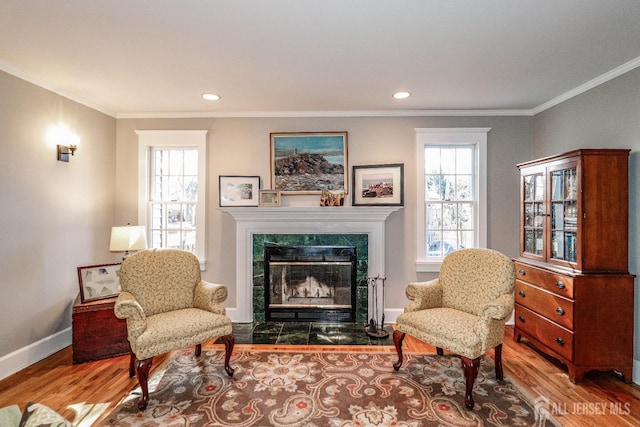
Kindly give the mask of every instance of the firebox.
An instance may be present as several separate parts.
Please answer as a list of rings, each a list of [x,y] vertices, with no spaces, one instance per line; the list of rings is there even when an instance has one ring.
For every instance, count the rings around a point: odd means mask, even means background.
[[[265,297],[265,317],[267,321],[309,321],[332,322],[355,322],[356,286],[356,246],[292,246],[264,245]]]

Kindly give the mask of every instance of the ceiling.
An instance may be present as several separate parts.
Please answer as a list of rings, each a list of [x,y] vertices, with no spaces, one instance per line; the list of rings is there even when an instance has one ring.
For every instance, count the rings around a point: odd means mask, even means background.
[[[260,1],[214,0],[159,1],[155,0],[2,0],[0,7],[0,69],[116,117],[172,117],[454,114],[533,114],[640,65],[640,0],[264,0]],[[393,91],[408,90],[413,96],[403,100],[392,99]],[[219,101],[206,101],[200,96],[207,91],[222,96]]]

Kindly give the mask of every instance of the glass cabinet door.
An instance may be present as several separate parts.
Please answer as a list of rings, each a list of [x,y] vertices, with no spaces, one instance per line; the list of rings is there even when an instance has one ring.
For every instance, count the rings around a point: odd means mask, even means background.
[[[550,171],[551,187],[551,196],[550,200],[551,210],[551,235],[550,258],[561,261],[576,263],[576,247],[578,211],[577,198],[578,194],[577,181],[577,170],[575,166],[563,169]]]
[[[524,213],[523,224],[524,228],[523,251],[538,256],[544,256],[544,176],[541,172],[523,176],[523,205]]]

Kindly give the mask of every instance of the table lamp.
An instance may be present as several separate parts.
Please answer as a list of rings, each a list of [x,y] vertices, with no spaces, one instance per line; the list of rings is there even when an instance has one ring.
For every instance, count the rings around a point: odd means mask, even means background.
[[[146,235],[146,231],[145,226],[134,226],[129,225],[125,226],[116,226],[112,228],[110,243],[110,251],[115,252],[125,252],[123,260],[130,254],[130,251],[142,250],[147,248]]]

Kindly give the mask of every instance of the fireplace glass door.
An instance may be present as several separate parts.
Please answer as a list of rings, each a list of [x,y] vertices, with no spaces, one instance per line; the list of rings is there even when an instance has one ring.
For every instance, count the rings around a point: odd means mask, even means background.
[[[269,297],[266,303],[266,320],[335,321],[354,322],[355,318],[356,268],[356,254],[355,247],[333,246],[267,246],[265,248],[265,295]]]

